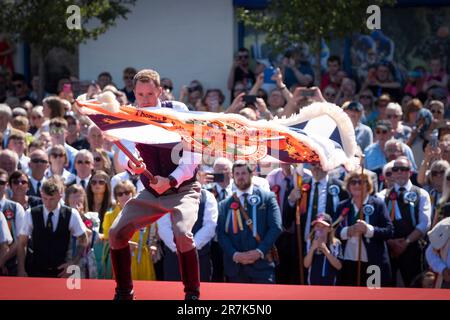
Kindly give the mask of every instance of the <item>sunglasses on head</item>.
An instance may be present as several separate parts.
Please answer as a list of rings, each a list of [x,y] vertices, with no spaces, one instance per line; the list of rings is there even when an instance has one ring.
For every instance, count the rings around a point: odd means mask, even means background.
[[[15,185],[27,185],[28,183],[28,181],[26,180],[12,180],[12,184]]]
[[[47,164],[48,162],[47,160],[43,159],[31,159],[31,162],[36,164],[40,163],[38,164]]]
[[[392,170],[394,172],[400,172],[398,171],[405,172],[409,172],[411,169],[408,167],[393,167]]]
[[[106,183],[106,181],[104,180],[91,180],[91,184],[94,185],[98,184],[101,185],[105,185]]]
[[[123,195],[128,196],[133,192],[129,191],[124,191],[122,192],[117,192],[116,195],[118,197],[122,197]]]
[[[83,160],[85,161],[81,160],[79,160],[75,163],[80,164],[91,164],[91,161],[89,160]]]

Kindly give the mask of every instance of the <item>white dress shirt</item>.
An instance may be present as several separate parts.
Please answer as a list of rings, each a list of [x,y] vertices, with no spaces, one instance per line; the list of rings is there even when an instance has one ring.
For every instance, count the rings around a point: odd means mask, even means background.
[[[46,180],[45,175],[41,181],[36,181],[38,180],[34,179],[30,174],[29,176],[29,180],[32,186],[33,190],[37,193],[38,193],[38,189],[37,186],[38,182],[40,182],[40,186],[42,187],[42,185]]]
[[[7,221],[5,217],[1,212],[0,214],[0,244],[5,244],[10,245],[13,241],[10,231],[8,227]]]
[[[71,208],[72,212],[69,223],[69,230],[72,236],[77,237],[81,236],[82,234],[86,232],[86,228],[83,222],[79,213],[75,208]],[[24,225],[20,232],[20,235],[28,236],[28,237],[32,235],[33,228],[33,224],[31,212],[31,209],[28,209],[25,214],[25,220]],[[52,220],[53,226],[53,231],[55,232],[57,228],[61,205],[59,203],[57,207],[53,212]],[[46,225],[48,220],[49,214],[48,209],[44,206],[43,210],[44,220],[44,225]]]
[[[87,187],[89,182],[92,175],[90,175],[87,177],[83,179],[82,179],[78,176],[72,173],[65,183],[67,185],[74,183],[79,185],[82,186],[81,181],[83,180],[85,184],[84,187],[85,188]]]
[[[65,183],[67,183],[71,177],[72,174],[67,170],[65,169],[63,169],[62,175],[59,176],[63,179],[64,184]],[[55,175],[51,170],[51,168],[48,168],[45,173],[44,175],[47,179]]]
[[[446,261],[442,260],[442,259],[439,254],[434,251],[431,245],[430,244],[427,248],[425,253],[427,262],[434,272],[439,273],[437,274],[442,274],[443,272],[446,268],[450,268],[450,254],[447,255],[447,257]]]
[[[178,183],[175,187],[179,187],[184,181],[188,180],[193,177],[196,168],[201,162],[202,155],[197,153],[193,153],[189,150],[185,149],[183,151],[183,155],[179,161],[179,165],[177,167],[170,175],[176,179]],[[135,143],[131,141],[122,139],[121,141],[124,146],[137,158],[139,158]],[[121,166],[125,169],[134,172],[128,165],[128,157],[120,150],[118,157],[118,161]],[[182,102],[173,101],[173,110],[180,112],[187,112],[189,111],[185,104],[181,103]],[[161,104],[158,99],[158,105],[154,107],[149,107],[141,108],[139,109],[151,111],[161,109]]]
[[[17,237],[19,231],[21,230],[24,224],[25,218],[25,211],[21,204],[20,204],[16,202],[16,210],[14,214],[15,214],[15,226],[14,224],[15,230],[13,230],[13,231]],[[5,213],[3,209],[6,203],[5,198],[4,198],[0,200],[0,209],[3,213],[4,214]]]
[[[421,232],[424,236],[429,229],[431,225],[431,201],[428,192],[421,188],[419,188],[420,192],[419,210],[418,213],[419,220],[415,227],[417,229]],[[413,185],[409,179],[405,186],[403,186],[407,192],[411,191]],[[397,219],[402,217],[401,216],[398,206],[395,206],[395,215]],[[401,186],[395,183],[395,190],[398,194]]]
[[[280,211],[283,212],[284,208],[284,199],[286,191],[286,179],[285,181],[286,176],[284,174],[282,169],[281,168],[277,168],[272,171],[268,174],[266,178],[269,183],[270,186],[272,187],[276,185],[280,186],[279,198],[280,200]],[[289,177],[293,188],[295,187],[295,184],[293,175],[291,175],[287,177]],[[289,203],[292,207],[296,204],[289,201]]]
[[[111,179],[111,190],[114,190],[114,187],[121,181],[123,181],[130,180],[130,176],[129,172],[125,171],[114,175]],[[140,179],[139,179],[136,184],[136,188],[138,193],[142,190],[144,189],[144,187]],[[112,196],[114,196],[113,193]]]
[[[319,181],[318,180],[319,185],[318,190],[319,194],[318,201],[318,208],[317,213],[322,213],[326,212],[327,192],[328,192],[327,188],[329,176],[327,175]],[[317,182],[314,177],[312,177],[311,184],[311,189],[309,199],[308,207],[307,218],[305,226],[305,230],[304,239],[309,239],[309,235],[311,230],[311,223],[313,203],[314,198],[315,184]]]
[[[194,241],[196,246],[198,250],[202,249],[208,242],[212,240],[215,235],[218,217],[218,207],[217,202],[213,194],[205,189],[206,193],[206,199],[204,212],[203,217],[202,225],[200,229],[194,234]],[[166,214],[157,221],[158,231],[159,236],[164,243],[172,252],[176,252],[176,246],[174,241],[174,237],[170,215]]]
[[[344,227],[341,231],[340,235],[342,240],[347,240],[344,252],[344,260],[358,261],[359,236],[353,236],[349,238],[348,235],[348,227]],[[374,227],[369,224],[369,217],[365,215],[366,226],[367,224],[367,230],[364,236],[368,239],[372,238],[374,234]],[[361,261],[368,262],[367,253],[364,241],[362,241],[361,252]],[[352,200],[352,204],[354,208],[353,212],[358,213],[359,209],[357,205]],[[368,195],[364,201],[364,205],[367,203]]]
[[[232,195],[233,191],[232,190],[232,186],[233,182],[231,180],[230,183],[226,188],[222,188],[219,183],[215,183],[214,188],[215,188],[218,195],[218,198],[221,200],[219,201],[223,200]],[[224,189],[226,193],[224,198],[223,196],[222,198],[222,193]]]

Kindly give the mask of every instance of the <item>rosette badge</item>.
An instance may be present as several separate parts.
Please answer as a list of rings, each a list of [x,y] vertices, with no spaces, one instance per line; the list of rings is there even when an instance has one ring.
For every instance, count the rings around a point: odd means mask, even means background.
[[[232,202],[230,206],[232,208],[230,209],[237,210],[239,208],[239,204],[236,202]]]
[[[405,203],[413,203],[417,201],[417,197],[418,198],[416,193],[414,192],[407,192],[406,194],[405,192],[404,199]]]
[[[256,206],[260,204],[261,202],[261,198],[257,195],[253,195],[248,197],[248,203],[252,206]]]
[[[302,187],[302,191],[304,192],[308,192],[311,188],[310,184],[304,184]]]
[[[364,215],[367,216],[369,216],[373,214],[375,210],[373,205],[367,204],[363,207],[363,209],[362,210]]]
[[[328,193],[332,196],[336,196],[338,195],[340,191],[340,187],[339,186],[334,184],[334,185],[329,186],[328,191]]]

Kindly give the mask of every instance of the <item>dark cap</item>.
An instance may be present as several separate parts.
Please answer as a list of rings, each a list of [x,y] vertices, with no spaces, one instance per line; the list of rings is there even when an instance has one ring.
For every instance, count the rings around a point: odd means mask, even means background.
[[[364,108],[362,104],[357,101],[351,101],[350,103],[346,104],[343,105],[343,110],[351,110],[355,111],[362,112]]]
[[[319,213],[317,217],[311,224],[313,227],[316,223],[320,223],[326,226],[331,226],[332,224],[332,219],[330,215],[325,213]]]
[[[392,125],[390,121],[386,120],[380,120],[376,122],[376,128],[383,128],[389,131],[392,130]]]

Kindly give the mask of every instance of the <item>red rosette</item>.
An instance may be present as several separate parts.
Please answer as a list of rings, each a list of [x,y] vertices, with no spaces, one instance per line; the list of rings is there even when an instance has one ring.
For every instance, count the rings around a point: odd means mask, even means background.
[[[344,208],[343,208],[341,216],[344,217],[349,213],[350,209],[351,208],[346,207]]]
[[[382,175],[381,176],[380,174],[379,179],[382,183],[385,179],[386,178]]]
[[[14,212],[8,209],[8,210],[5,211],[4,214],[7,220],[12,220],[14,217]]]
[[[390,193],[389,198],[391,201],[397,200],[397,193],[394,191]]]
[[[86,219],[84,222],[85,226],[90,229],[92,229],[93,225],[93,222],[90,220]]]
[[[311,185],[309,184],[304,184],[302,187],[302,191],[304,192],[308,192],[311,188]]]
[[[275,193],[279,193],[280,191],[280,186],[278,185],[274,185],[273,187],[272,185],[271,191]]]
[[[233,202],[230,207],[232,208],[230,209],[237,210],[239,208],[239,204],[237,202]]]

